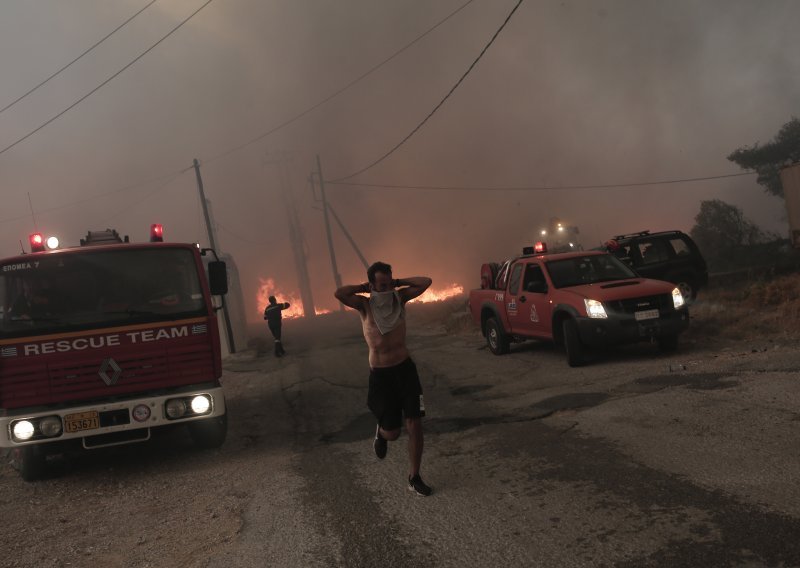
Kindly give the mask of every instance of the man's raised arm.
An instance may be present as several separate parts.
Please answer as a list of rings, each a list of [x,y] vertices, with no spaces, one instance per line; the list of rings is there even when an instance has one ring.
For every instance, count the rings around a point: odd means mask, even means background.
[[[431,279],[427,277],[418,276],[394,280],[394,287],[399,288],[398,292],[402,301],[405,303],[419,296],[425,292],[432,283]]]
[[[364,303],[366,302],[366,298],[358,294],[363,293],[370,293],[369,284],[365,283],[364,284],[354,285],[345,285],[336,290],[334,294],[337,299],[343,304],[361,312],[365,311]]]

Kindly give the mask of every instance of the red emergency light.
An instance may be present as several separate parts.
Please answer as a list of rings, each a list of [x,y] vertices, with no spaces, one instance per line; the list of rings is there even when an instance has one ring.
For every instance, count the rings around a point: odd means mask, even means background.
[[[160,224],[151,224],[150,231],[150,242],[163,242],[163,226]]]
[[[534,252],[537,254],[543,254],[547,252],[547,248],[546,243],[542,242],[536,242],[534,246]]]
[[[29,236],[30,247],[32,252],[41,252],[45,250],[45,245],[43,235],[40,233],[34,233]]]

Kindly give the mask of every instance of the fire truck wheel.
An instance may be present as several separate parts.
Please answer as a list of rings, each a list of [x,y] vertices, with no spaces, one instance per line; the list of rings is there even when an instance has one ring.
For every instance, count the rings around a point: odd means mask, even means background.
[[[12,464],[19,472],[21,477],[26,481],[35,481],[44,477],[46,470],[46,461],[45,454],[39,445],[31,445],[18,448],[14,448],[11,454]]]
[[[564,345],[567,357],[568,363],[570,367],[576,367],[584,365],[586,361],[585,348],[580,339],[576,321],[570,318],[565,320],[563,323]]]
[[[510,349],[510,342],[504,331],[495,318],[492,317],[487,320],[485,326],[487,343],[491,352],[496,355],[500,355],[508,353]]]
[[[227,432],[227,414],[221,416],[208,419],[195,421],[188,424],[190,434],[195,444],[199,447],[205,449],[217,448],[223,444],[225,440]]]

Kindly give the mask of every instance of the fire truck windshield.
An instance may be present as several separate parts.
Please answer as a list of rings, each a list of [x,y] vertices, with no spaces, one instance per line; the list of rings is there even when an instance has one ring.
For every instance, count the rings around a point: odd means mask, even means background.
[[[194,257],[188,249],[166,248],[155,249],[91,250],[49,255],[29,260],[17,259],[0,267],[0,339],[129,324],[171,320],[178,318],[205,315],[207,310]]]

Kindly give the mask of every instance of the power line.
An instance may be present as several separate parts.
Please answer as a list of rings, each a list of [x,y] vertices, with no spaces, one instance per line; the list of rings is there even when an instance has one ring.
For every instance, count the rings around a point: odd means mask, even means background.
[[[338,178],[334,181],[342,181],[356,176],[370,169],[387,158],[399,148],[417,132],[432,117],[464,80],[493,43],[510,20],[521,4],[523,0],[519,0],[510,12],[503,23],[494,34],[490,40],[472,63],[446,95],[422,121],[404,138],[397,144],[382,156],[367,166],[349,175]]]
[[[182,21],[169,32],[154,44],[99,85],[65,109],[48,120],[35,129],[1,150],[0,149],[0,156],[39,131],[66,113],[107,84],[151,51],[170,36],[209,4],[214,0],[207,0],[203,5]]]
[[[0,114],[16,104],[34,92],[68,68],[89,53],[135,18],[158,0],[151,0],[150,2],[101,39],[67,64],[59,69],[34,87],[1,109]]]
[[[400,185],[373,183],[359,183],[332,181],[326,181],[330,185],[335,185],[368,188],[383,190],[414,190],[437,191],[492,191],[496,192],[507,191],[538,191],[561,190],[601,190],[674,184],[687,183],[756,175],[757,171],[740,173],[690,178],[650,181],[627,183],[591,185],[555,186],[443,186],[417,185]]]
[[[192,168],[187,168],[180,171],[174,172],[154,178],[132,185],[125,186],[117,189],[97,194],[78,200],[57,206],[39,210],[39,213],[46,213],[71,207],[96,200],[96,199],[145,186],[157,182],[165,180],[168,178],[171,180]],[[0,219],[0,223],[15,221],[30,217],[26,214],[8,218]]]
[[[162,184],[161,184],[152,191],[146,194],[132,203],[121,209],[107,218],[108,221],[129,210],[138,205],[157,193],[161,192],[166,187],[172,183],[176,178],[180,176],[182,172],[174,174]]]
[[[231,236],[240,241],[253,245],[264,246],[272,244],[272,241],[257,241],[242,236],[233,231],[224,225],[216,221],[217,228],[218,227]]]
[[[444,18],[435,24],[413,40],[362,74],[328,96],[310,107],[247,142],[228,150],[209,159],[205,160],[205,164],[220,159],[245,148],[280,130],[305,116],[349,89],[391,61],[428,35],[461,11],[475,0],[469,0],[463,4]]]

